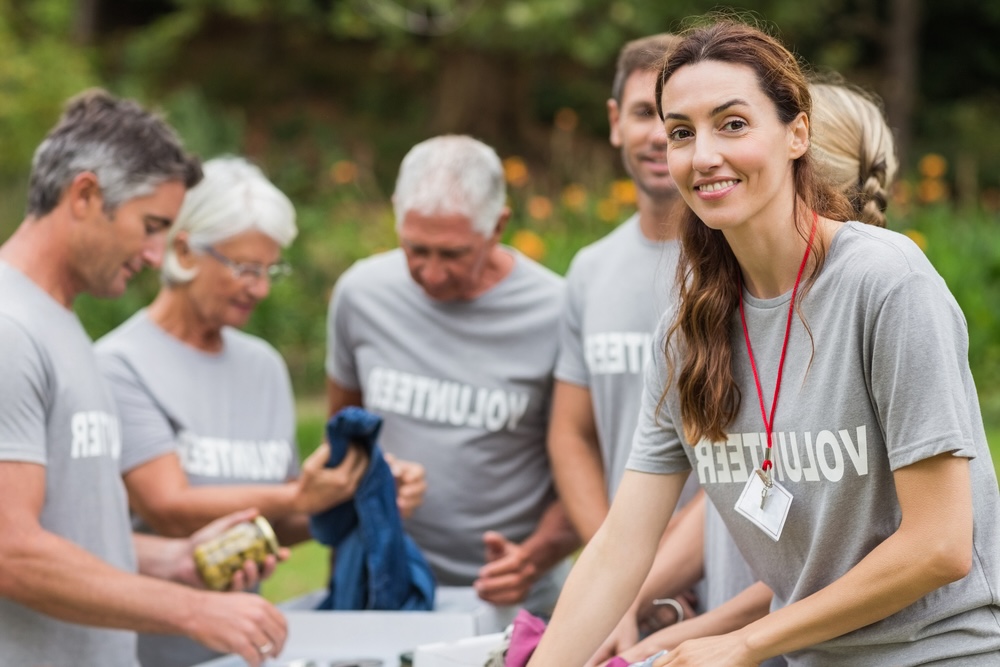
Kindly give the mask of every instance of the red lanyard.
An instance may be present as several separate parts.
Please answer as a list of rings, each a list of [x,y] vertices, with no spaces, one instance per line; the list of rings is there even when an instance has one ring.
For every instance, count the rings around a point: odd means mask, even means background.
[[[765,458],[762,464],[762,470],[766,472],[773,466],[771,458],[773,439],[773,424],[775,411],[778,399],[783,369],[789,338],[794,309],[795,299],[802,275],[808,259],[818,220],[818,214],[814,211],[814,218],[807,246],[797,274],[791,297],[777,375],[769,419],[766,411],[762,389],[752,349],[744,312],[742,292],[742,282],[740,278],[740,300],[739,305],[742,325],[761,410],[762,417],[766,431],[767,439],[767,446]]]

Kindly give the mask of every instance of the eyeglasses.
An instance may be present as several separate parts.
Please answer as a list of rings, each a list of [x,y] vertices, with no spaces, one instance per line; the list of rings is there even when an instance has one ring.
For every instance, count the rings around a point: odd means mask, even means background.
[[[240,263],[232,260],[209,245],[201,249],[207,254],[229,268],[234,278],[247,282],[254,282],[265,277],[272,283],[290,275],[292,271],[290,265],[283,261],[268,265],[264,265],[257,263]]]

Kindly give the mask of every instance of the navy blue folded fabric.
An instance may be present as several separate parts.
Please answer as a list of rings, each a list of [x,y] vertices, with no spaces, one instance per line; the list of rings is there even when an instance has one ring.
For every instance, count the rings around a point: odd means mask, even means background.
[[[358,407],[347,407],[328,420],[326,431],[331,450],[330,465],[338,465],[352,444],[364,447],[371,460],[353,499],[310,517],[310,528],[314,539],[335,549],[328,594],[317,608],[329,610],[431,610],[434,603],[435,580],[427,562],[412,539],[404,532],[396,501],[395,481],[377,443],[377,438],[382,422],[381,418]]]

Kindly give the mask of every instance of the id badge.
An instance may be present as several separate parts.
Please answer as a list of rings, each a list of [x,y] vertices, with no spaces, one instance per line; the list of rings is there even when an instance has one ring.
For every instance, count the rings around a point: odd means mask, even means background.
[[[791,493],[775,480],[772,480],[771,487],[767,489],[761,475],[751,474],[735,506],[735,510],[749,520],[768,535],[773,541],[778,541],[786,521],[792,498]]]

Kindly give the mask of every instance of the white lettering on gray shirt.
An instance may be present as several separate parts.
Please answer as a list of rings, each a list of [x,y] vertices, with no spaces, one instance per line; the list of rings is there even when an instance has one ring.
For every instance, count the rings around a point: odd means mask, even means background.
[[[775,432],[775,447],[772,453],[777,479],[781,481],[790,480],[794,482],[816,482],[821,481],[838,482],[852,469],[857,477],[868,476],[868,454],[866,426],[855,427],[853,438],[849,429],[840,429],[835,433],[830,430],[822,430],[814,437],[812,431],[802,434],[801,442],[795,433]],[[700,484],[745,483],[749,475],[760,466],[766,435],[762,433],[730,434],[726,441],[715,443],[703,439],[694,449],[695,470]]]
[[[71,431],[72,435],[71,450],[72,459],[106,456],[116,460],[120,458],[121,452],[120,426],[117,416],[101,411],[80,411],[73,414],[71,418]]]
[[[490,432],[498,432],[502,430],[514,431],[527,410],[530,398],[527,393],[493,389],[413,374],[377,366],[369,372],[368,404],[371,408],[404,415],[431,422],[484,429]]]
[[[585,352],[588,369],[594,375],[628,374],[639,375],[642,371],[651,348],[652,336],[651,332],[621,331],[623,332],[604,332],[585,335]]]

